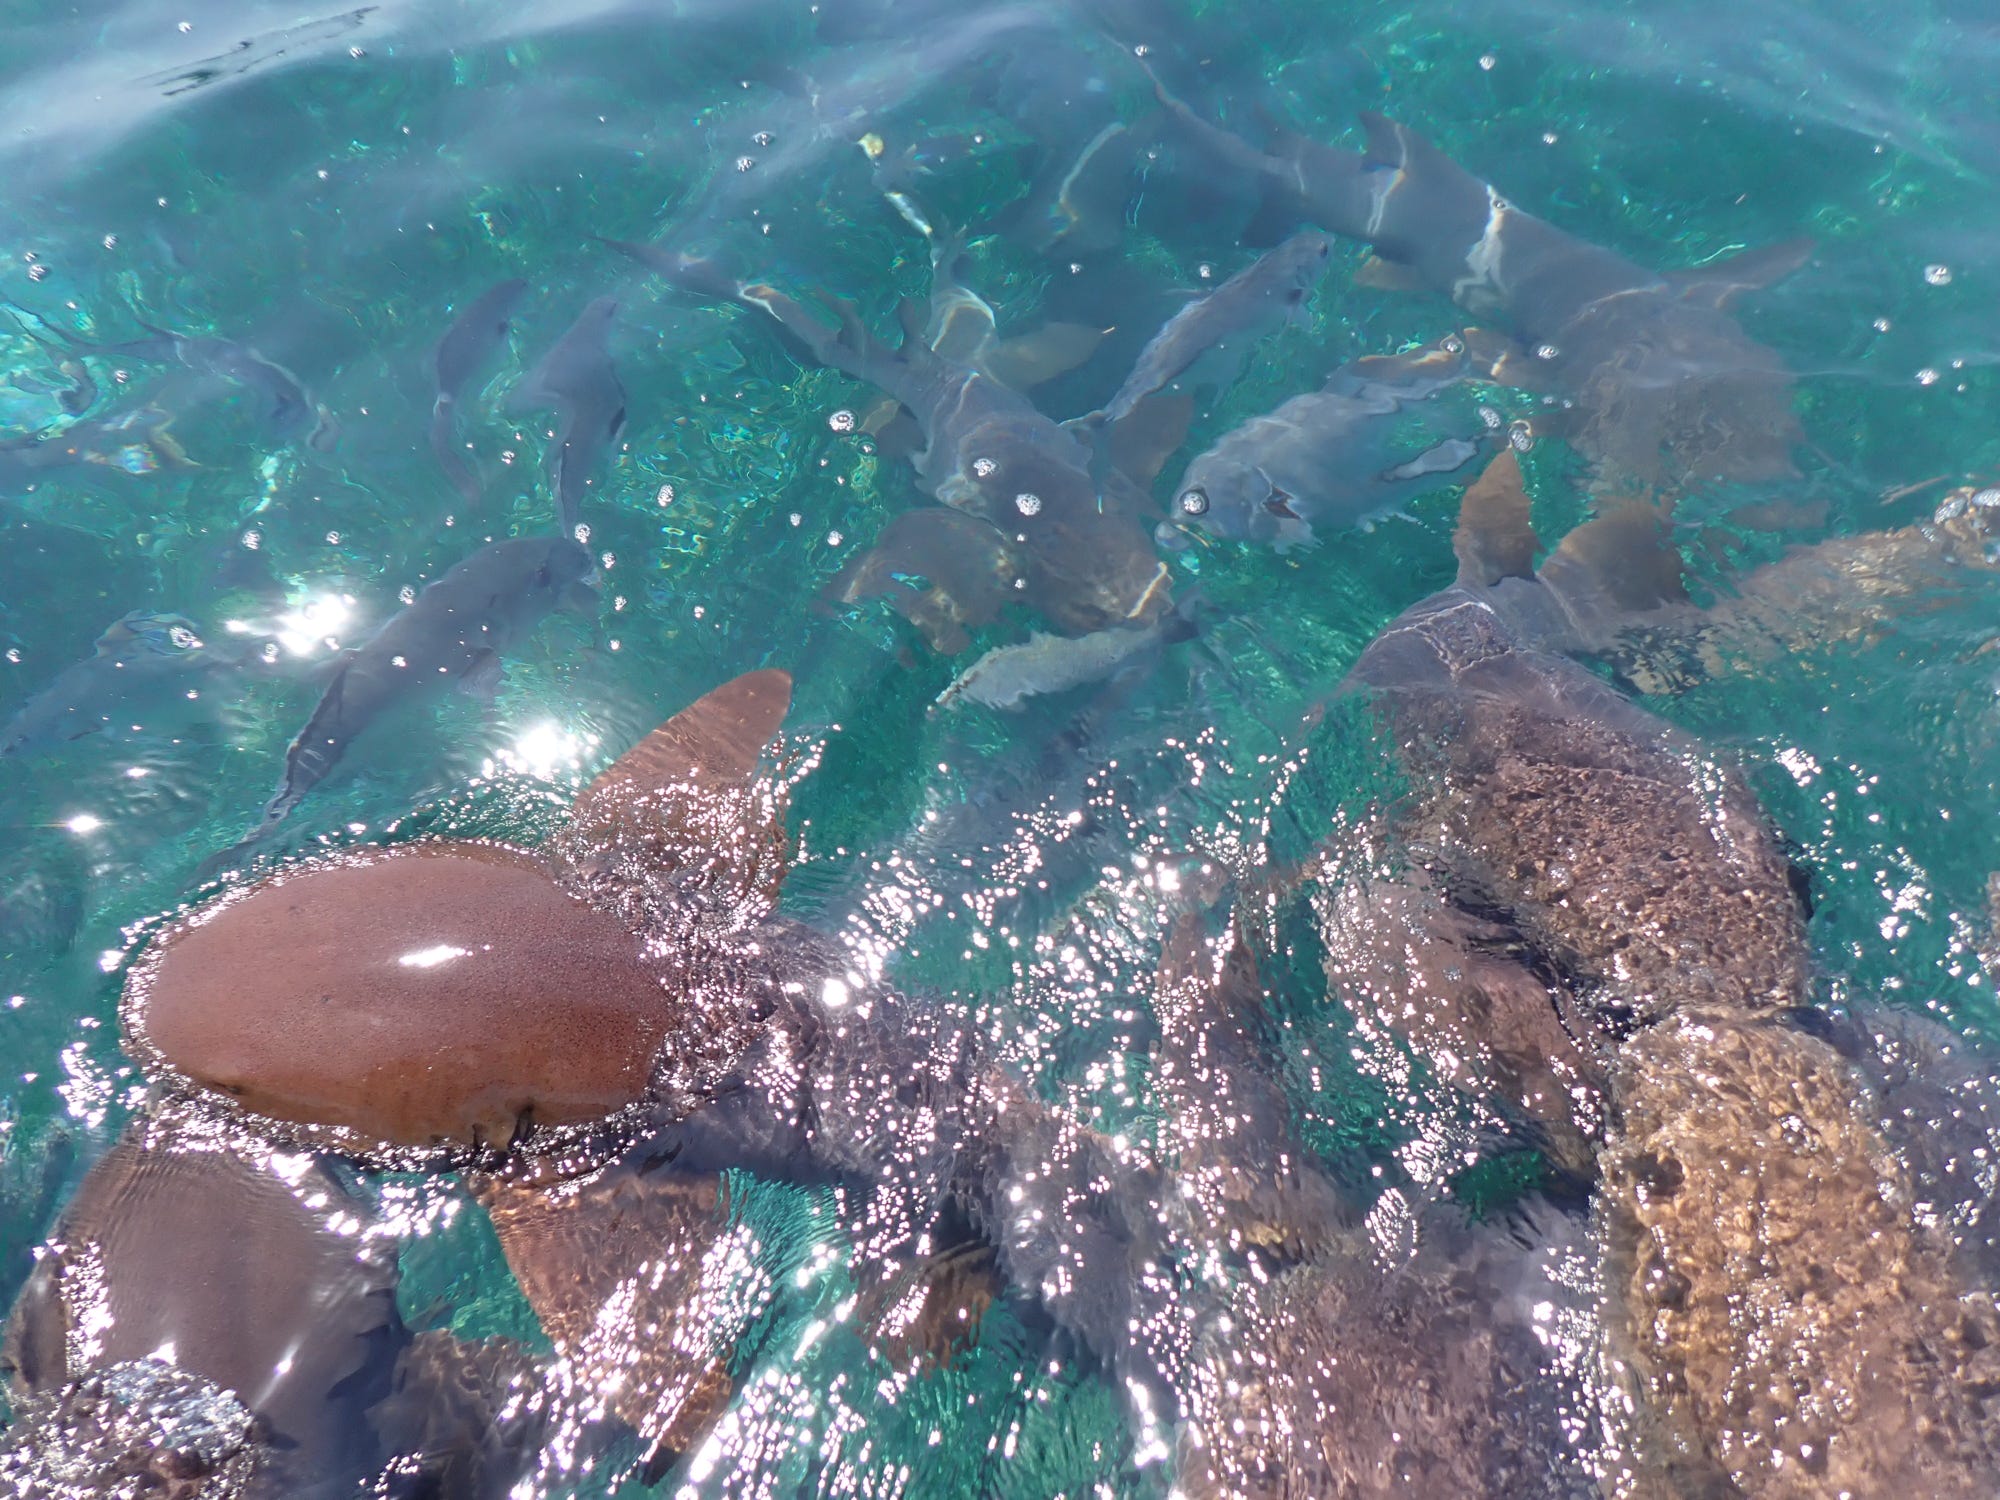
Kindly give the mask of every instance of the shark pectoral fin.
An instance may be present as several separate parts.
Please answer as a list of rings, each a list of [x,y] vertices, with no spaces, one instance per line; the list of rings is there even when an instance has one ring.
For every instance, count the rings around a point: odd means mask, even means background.
[[[1158,475],[1169,457],[1184,444],[1194,411],[1194,396],[1183,392],[1158,392],[1142,400],[1131,412],[1110,427],[1107,436],[1110,459],[1117,468],[1143,484],[1150,484]]]
[[[1416,293],[1434,290],[1415,268],[1385,258],[1378,254],[1370,254],[1356,271],[1353,280],[1353,285],[1376,290],[1407,293]]]
[[[504,665],[498,653],[489,649],[478,652],[457,679],[457,686],[468,695],[490,702],[497,693],[504,678]]]
[[[1069,322],[1051,322],[1032,332],[1000,342],[983,359],[984,369],[997,381],[1015,390],[1026,390],[1081,366],[1099,347],[1107,330]]]
[[[1464,494],[1454,538],[1454,550],[1459,562],[1458,584],[1469,587],[1491,586],[1506,577],[1532,578],[1534,559],[1543,547],[1530,522],[1530,504],[1515,451],[1505,447]]]
[[[1744,293],[1769,287],[1793,273],[1809,260],[1817,245],[1812,237],[1799,237],[1718,259],[1702,266],[1667,272],[1663,278],[1684,300],[1727,310]]]
[[[1671,541],[1664,516],[1650,504],[1629,501],[1571,530],[1541,567],[1542,581],[1575,603],[1590,594],[1605,600],[1623,612],[1640,613],[1688,601],[1681,558]]]
[[[651,732],[593,780],[576,801],[560,838],[570,858],[589,858],[609,848],[631,847],[659,868],[704,868],[721,873],[738,894],[773,896],[784,865],[783,797],[759,787],[758,766],[765,749],[777,734],[791,702],[791,676],[782,670],[766,669],[740,676],[707,694]]]

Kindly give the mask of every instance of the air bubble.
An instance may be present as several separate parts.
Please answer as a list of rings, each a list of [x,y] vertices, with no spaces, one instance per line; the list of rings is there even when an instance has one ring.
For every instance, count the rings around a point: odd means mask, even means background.
[[[661,484],[656,494],[656,502],[658,506],[665,507],[671,504],[675,497],[673,484]]]
[[[1465,345],[1463,340],[1456,335],[1449,335],[1442,342],[1441,346],[1445,353],[1452,356],[1458,356],[1465,352]]]
[[[752,137],[754,144],[760,147],[767,148],[773,144],[774,136],[770,131],[758,131]]]
[[[1560,351],[1558,347],[1552,343],[1543,343],[1534,349],[1534,356],[1538,359],[1545,361],[1552,361],[1559,357]]]
[[[1953,274],[1949,266],[1942,263],[1932,263],[1925,266],[1923,273],[1925,282],[1932,286],[1944,286],[1950,284]]]
[[[1022,515],[1031,517],[1040,513],[1043,503],[1040,497],[1031,492],[1022,492],[1015,495],[1014,502],[1017,509]]]
[[[756,166],[755,158],[748,155],[738,156],[735,162],[736,169],[740,172],[748,172]]]
[[[1487,431],[1494,432],[1500,431],[1504,424],[1504,419],[1500,411],[1490,406],[1479,406],[1478,411],[1479,417]]]
[[[1210,499],[1203,489],[1196,487],[1185,491],[1179,498],[1180,509],[1187,515],[1198,516],[1205,514],[1210,506]]]
[[[991,476],[997,468],[996,462],[990,458],[981,456],[973,460],[972,469],[975,477],[983,479]]]
[[[850,410],[842,409],[834,412],[828,418],[829,427],[836,433],[848,433],[854,431],[856,424],[855,414]]]
[[[1535,441],[1533,431],[1529,423],[1523,420],[1517,420],[1508,429],[1508,443],[1516,452],[1525,453],[1531,450]]]
[[[1934,384],[1941,378],[1939,371],[1931,367],[1924,367],[1915,374],[1918,385],[1927,387]]]
[[[1478,66],[1484,71],[1490,71],[1497,65],[1497,57],[1491,53],[1487,53],[1480,56],[1478,60]]]

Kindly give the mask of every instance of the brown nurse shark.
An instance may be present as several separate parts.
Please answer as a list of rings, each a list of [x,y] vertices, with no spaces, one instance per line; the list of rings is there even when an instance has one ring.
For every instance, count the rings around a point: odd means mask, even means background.
[[[1128,1382],[1155,1378],[1129,1327],[1135,1261],[1154,1234],[1145,1191],[1107,1199],[1091,1185],[1130,1171],[1106,1142],[1039,1103],[991,1058],[961,1006],[901,994],[859,973],[845,946],[773,910],[786,862],[782,790],[758,769],[789,704],[789,678],[763,670],[717,689],[644,739],[581,794],[565,826],[543,850],[437,838],[304,860],[195,909],[163,929],[129,977],[123,1010],[126,1045],[178,1111],[389,1166],[476,1165],[509,1261],[579,1381],[641,1430],[658,1466],[687,1444],[727,1388],[715,1362],[737,1330],[699,1294],[704,1266],[729,1237],[716,1174],[732,1167],[787,1181],[854,1183],[872,1200],[863,1281],[899,1280],[952,1225],[989,1247],[997,1270]],[[947,1242],[940,1252],[958,1296],[977,1298],[980,1278]],[[954,1313],[927,1296],[924,1318],[949,1325]]]
[[[1608,1356],[1633,1397],[1607,1460],[1621,1495],[1680,1491],[1767,1496],[1990,1493],[2000,1468],[1992,1394],[2000,1312],[1956,1275],[1949,1238],[1913,1211],[1911,1187],[1865,1079],[1813,1024],[1804,904],[1776,835],[1740,774],[1570,659],[1602,639],[1637,586],[1598,567],[1614,516],[1570,536],[1538,568],[1518,466],[1507,453],[1467,495],[1458,533],[1459,581],[1401,614],[1364,651],[1347,684],[1368,696],[1414,787],[1393,816],[1393,839],[1410,853],[1405,881],[1321,894],[1330,977],[1365,1019],[1397,1030],[1484,1089],[1596,1155]]]

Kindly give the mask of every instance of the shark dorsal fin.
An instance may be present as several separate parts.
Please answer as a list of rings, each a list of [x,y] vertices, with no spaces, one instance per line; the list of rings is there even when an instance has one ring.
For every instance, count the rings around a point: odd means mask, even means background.
[[[1533,564],[1543,545],[1531,526],[1529,501],[1515,450],[1505,447],[1465,492],[1454,537],[1454,551],[1459,563],[1458,584],[1467,587],[1489,587],[1508,577],[1533,578]]]
[[[1569,532],[1541,567],[1542,582],[1573,600],[1593,595],[1625,613],[1642,613],[1688,600],[1680,556],[1671,543],[1664,517],[1652,505],[1628,501]]]
[[[719,789],[739,785],[753,777],[763,751],[776,734],[790,705],[790,674],[778,669],[765,669],[740,676],[716,688],[653,730],[590,783],[571,810],[573,823],[616,811],[615,805],[662,786],[684,783]]]
[[[1374,111],[1361,111],[1359,117],[1364,132],[1366,155],[1370,161],[1408,172],[1422,170],[1447,173],[1452,177],[1468,177],[1468,173],[1424,136],[1411,128]]]
[[[1701,266],[1665,273],[1663,279],[1686,301],[1727,309],[1746,292],[1764,289],[1792,274],[1810,258],[1817,245],[1811,237],[1800,237],[1726,256]]]
[[[627,855],[656,869],[712,871],[721,896],[772,896],[783,867],[783,798],[759,783],[758,767],[764,751],[776,735],[790,704],[791,676],[783,670],[767,669],[740,676],[710,692],[651,732],[593,780],[575,802],[556,849],[576,869],[617,871]]]

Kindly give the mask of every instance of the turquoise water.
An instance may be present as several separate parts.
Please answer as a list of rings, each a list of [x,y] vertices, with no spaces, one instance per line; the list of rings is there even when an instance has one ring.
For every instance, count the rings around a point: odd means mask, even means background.
[[[1045,196],[1103,127],[1158,114],[1134,48],[1203,116],[1355,147],[1357,111],[1382,110],[1565,231],[1662,271],[1809,234],[1811,261],[1738,311],[1796,375],[1797,478],[1694,488],[1676,514],[1699,598],[1797,546],[1924,521],[1950,487],[1994,479],[2000,142],[1990,86],[2000,27],[1973,5],[1561,5],[961,6],[855,2],[724,6],[386,4],[319,18],[265,5],[0,7],[0,442],[39,438],[34,465],[0,454],[0,718],[22,711],[130,610],[185,617],[201,654],[143,692],[122,682],[81,704],[108,732],[46,736],[0,764],[0,1243],[9,1298],[85,1170],[145,1103],[145,1082],[118,1046],[120,977],[147,929],[202,888],[206,861],[254,828],[335,658],[487,539],[552,533],[551,417],[509,397],[591,298],[618,299],[609,339],[627,420],[597,462],[582,516],[602,580],[595,619],[557,612],[512,646],[497,686],[431,695],[365,735],[250,859],[435,831],[539,839],[591,774],[655,723],[734,674],[779,665],[795,676],[792,743],[818,756],[794,793],[789,913],[874,940],[897,984],[966,999],[1042,1097],[1111,1132],[1148,1129],[1161,1109],[1146,1080],[1159,920],[1146,862],[1198,849],[1246,881],[1399,792],[1399,774],[1372,724],[1342,708],[1303,724],[1387,621],[1452,578],[1456,480],[1305,552],[1209,541],[1161,553],[1175,595],[1204,601],[1198,629],[1131,674],[1004,711],[932,702],[978,654],[1050,624],[1013,605],[948,658],[879,602],[829,602],[840,571],[922,498],[889,446],[856,429],[876,393],[795,356],[757,312],[703,301],[636,266],[599,237],[703,251],[739,277],[847,296],[885,337],[900,299],[929,293],[929,247],[886,200],[862,136],[918,164],[892,183],[971,238],[961,273],[1009,334],[1055,320],[1111,327],[1095,354],[1033,393],[1059,419],[1097,407],[1183,296],[1250,264],[1244,184],[1163,133],[1055,215]],[[2000,590],[1918,599],[1875,639],[1813,644],[1648,705],[1742,767],[1811,878],[1817,1000],[1918,1012],[2000,1048],[2000,1012],[1976,958],[2000,850]],[[1136,1446],[1112,1387],[1031,1305],[1005,1297],[947,1369],[895,1379],[837,1311],[851,1291],[829,1190],[740,1180],[736,1203],[756,1242],[727,1441],[665,1486],[692,1494],[1153,1495],[1172,1478]],[[1290,1105],[1310,1146],[1408,1184],[1409,1145],[1459,1128],[1450,1090],[1376,1056],[1326,989],[1309,921],[1278,910],[1267,965]],[[1352,359],[1439,339],[1468,320],[1445,299],[1363,284],[1363,247],[1341,240],[1304,316],[1260,339],[1234,378],[1204,390],[1189,438],[1153,489],[1164,504],[1187,457]],[[550,1348],[480,1212],[453,1178],[364,1182],[405,1231],[400,1302],[410,1323]],[[456,404],[481,498],[468,506],[431,454],[432,351],[457,311],[504,277],[527,281],[508,331]],[[1582,455],[1550,436],[1524,459],[1542,535],[1556,537],[1603,501]],[[1541,411],[1525,391],[1451,391],[1413,418],[1404,448]],[[1500,1204],[1548,1179],[1531,1153],[1428,1178],[1425,1191]],[[225,339],[285,372],[192,369],[130,346],[159,330]],[[634,1492],[628,1444],[581,1478],[551,1460],[522,1494]]]

